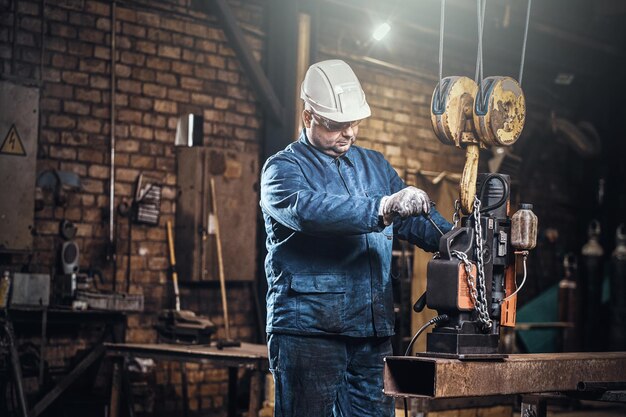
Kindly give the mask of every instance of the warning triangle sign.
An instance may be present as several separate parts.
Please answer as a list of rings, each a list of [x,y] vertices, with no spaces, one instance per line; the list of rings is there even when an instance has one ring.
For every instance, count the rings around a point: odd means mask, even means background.
[[[0,148],[0,154],[7,154],[25,156],[26,154],[25,150],[16,128],[15,125],[12,125]]]

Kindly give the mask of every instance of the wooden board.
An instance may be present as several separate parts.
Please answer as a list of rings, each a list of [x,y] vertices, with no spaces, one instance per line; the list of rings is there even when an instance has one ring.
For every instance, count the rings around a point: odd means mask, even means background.
[[[177,148],[177,172],[178,192],[176,210],[175,241],[177,268],[181,282],[194,282],[219,280],[215,234],[209,224],[212,210],[210,183],[211,176],[215,179],[217,202],[217,208],[223,252],[223,258],[226,279],[244,281],[254,279],[256,271],[256,231],[257,227],[259,163],[257,155],[207,147],[193,147],[189,148]]]

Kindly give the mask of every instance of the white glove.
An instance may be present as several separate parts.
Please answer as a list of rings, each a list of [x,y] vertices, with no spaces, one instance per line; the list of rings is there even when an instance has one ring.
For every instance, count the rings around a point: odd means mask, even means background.
[[[412,216],[418,216],[424,213],[428,213],[430,209],[430,200],[426,192],[413,186],[409,186],[390,196],[386,196],[382,198],[379,208],[379,213],[382,217],[385,225],[393,223],[394,217],[398,216],[403,219]]]

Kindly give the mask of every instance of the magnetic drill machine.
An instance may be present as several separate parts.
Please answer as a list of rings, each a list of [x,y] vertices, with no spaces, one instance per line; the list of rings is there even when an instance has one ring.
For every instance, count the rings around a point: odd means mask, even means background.
[[[488,77],[482,81],[480,87],[471,78],[454,76],[442,79],[433,94],[431,119],[435,133],[442,143],[466,149],[466,161],[461,180],[459,200],[455,203],[454,228],[440,238],[439,251],[429,263],[427,269],[427,291],[415,304],[414,309],[419,312],[426,306],[437,311],[439,315],[420,330],[414,339],[430,324],[437,325],[427,337],[427,352],[417,355],[466,359],[484,359],[504,357],[499,351],[500,327],[515,325],[516,295],[526,279],[526,255],[536,245],[537,219],[530,204],[521,204],[517,213],[510,217],[510,177],[497,173],[477,174],[479,148],[511,146],[520,136],[525,120],[525,100],[520,86],[514,79],[507,77]],[[522,260],[524,279],[518,289],[516,282],[517,271],[516,260]]]

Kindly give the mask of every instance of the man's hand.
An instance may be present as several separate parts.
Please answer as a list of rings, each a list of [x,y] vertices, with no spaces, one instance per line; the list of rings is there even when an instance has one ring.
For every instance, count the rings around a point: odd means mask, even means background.
[[[430,200],[426,192],[413,186],[409,186],[390,196],[385,196],[381,201],[379,212],[382,215],[385,226],[393,223],[394,217],[398,216],[404,219],[411,216],[417,216],[423,213],[428,213],[430,209]]]

